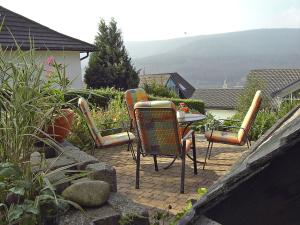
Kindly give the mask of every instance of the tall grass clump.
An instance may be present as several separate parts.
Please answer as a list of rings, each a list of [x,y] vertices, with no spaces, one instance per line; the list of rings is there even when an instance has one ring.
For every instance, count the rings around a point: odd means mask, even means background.
[[[37,139],[41,139],[41,132],[53,114],[55,107],[55,103],[54,96],[50,94],[50,84],[48,80],[43,78],[43,64],[37,64],[35,60],[34,50],[30,50],[25,52],[19,48],[15,51],[11,52],[0,50],[0,83],[1,81],[0,105],[1,109],[0,114],[0,162],[23,163],[29,160],[30,155],[34,150],[33,146]]]

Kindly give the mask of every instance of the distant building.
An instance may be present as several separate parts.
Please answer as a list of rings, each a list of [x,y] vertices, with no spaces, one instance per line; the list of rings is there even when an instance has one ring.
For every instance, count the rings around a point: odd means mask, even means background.
[[[261,85],[263,94],[263,98],[268,101],[269,101],[272,106],[275,106],[279,104],[283,101],[287,99],[292,100],[299,99],[300,83],[300,69],[260,69],[258,70],[251,70],[248,75],[247,80],[256,80]]]
[[[164,73],[162,74],[154,74],[140,75],[140,82],[139,86],[142,87],[146,84],[156,83],[156,84],[164,86],[175,92],[180,98],[190,98],[193,94],[195,90],[195,88],[187,81],[181,76],[177,73]]]
[[[210,89],[196,89],[192,97],[193,99],[202,100],[204,103],[206,112],[211,114],[217,119],[225,119],[231,117],[237,112],[236,109],[239,97],[240,97],[244,89],[240,88],[212,88]]]
[[[2,49],[5,49],[8,57],[12,57],[9,51],[13,51],[17,49],[16,42],[22,50],[28,50],[32,47],[37,50],[35,56],[37,61],[43,63],[50,57],[54,58],[57,62],[66,66],[66,74],[69,80],[73,80],[71,87],[76,88],[81,88],[84,86],[82,78],[80,53],[87,53],[95,51],[96,47],[93,45],[57,32],[49,28],[0,6],[0,21],[4,21],[2,29],[0,32],[0,42]],[[52,11],[52,16],[55,16]]]

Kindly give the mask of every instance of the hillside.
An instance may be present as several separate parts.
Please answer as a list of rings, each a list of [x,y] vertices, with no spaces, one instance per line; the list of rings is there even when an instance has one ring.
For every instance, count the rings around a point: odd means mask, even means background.
[[[259,30],[253,30],[220,34],[191,37],[159,41],[137,42],[130,42],[126,43],[126,47],[137,69],[145,69],[145,73],[178,72],[196,87],[201,87],[208,86],[212,87],[221,86],[226,78],[230,86],[242,85],[248,72],[252,69],[271,68],[300,68],[300,29],[261,29]]]

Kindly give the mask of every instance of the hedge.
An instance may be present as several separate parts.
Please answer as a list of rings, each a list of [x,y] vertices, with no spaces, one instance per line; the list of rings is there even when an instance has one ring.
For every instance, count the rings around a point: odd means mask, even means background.
[[[105,89],[86,89],[74,90],[70,91],[65,95],[65,99],[68,101],[73,100],[74,105],[76,104],[77,106],[77,101],[79,97],[83,97],[88,100],[88,102],[97,107],[105,108],[107,107],[110,100],[113,99],[119,98],[123,99],[124,94],[120,91],[116,90],[112,88],[107,88]]]
[[[86,98],[92,105],[103,108],[107,107],[108,104],[111,99],[119,98],[124,99],[124,92],[122,91],[116,90],[112,88],[107,88],[105,89],[93,89],[91,90],[87,89],[77,90],[73,90],[67,93],[65,97],[68,101],[72,100],[73,98],[74,102],[74,106],[76,104],[77,106],[77,100],[79,96]],[[152,96],[150,94],[149,99],[152,100],[167,100],[172,101],[178,107],[180,102],[184,102],[188,107],[201,113],[204,113],[204,104],[202,101],[193,99],[168,98]]]
[[[201,113],[204,113],[205,111],[204,106],[204,102],[203,102],[199,100],[192,99],[188,99],[170,98],[165,98],[154,96],[149,96],[150,100],[167,100],[171,101],[177,106],[179,106],[179,103],[184,102],[188,107]]]

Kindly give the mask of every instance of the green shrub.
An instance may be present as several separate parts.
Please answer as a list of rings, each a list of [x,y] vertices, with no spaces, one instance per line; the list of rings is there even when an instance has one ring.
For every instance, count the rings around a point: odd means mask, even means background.
[[[270,109],[266,108],[259,110],[259,111],[249,133],[250,140],[256,140],[260,137],[269,129],[281,118],[286,115],[289,111],[297,105],[299,104],[299,101],[295,101],[291,102],[283,102],[278,109]],[[225,127],[226,126],[240,126],[245,116],[246,113],[242,113],[238,112],[237,114],[232,117],[232,119],[236,120],[240,120],[241,122],[234,122],[228,121],[224,122]]]
[[[184,102],[189,108],[198,112],[202,113],[206,112],[204,110],[204,103],[202,101],[193,99],[188,99],[170,98],[165,98],[154,96],[149,96],[150,100],[167,100],[172,101],[178,107],[180,102]]]
[[[113,99],[119,98],[123,99],[124,93],[120,91],[113,88],[105,88],[101,89],[91,89],[73,90],[68,92],[65,97],[68,100],[73,100],[73,104],[77,106],[78,97],[83,97],[92,105],[96,107],[105,108],[108,106],[109,102]]]
[[[148,95],[158,96],[161,97],[174,98],[178,98],[178,95],[173,91],[163,85],[158,84],[153,82],[154,83],[145,83],[143,86],[144,89]]]

